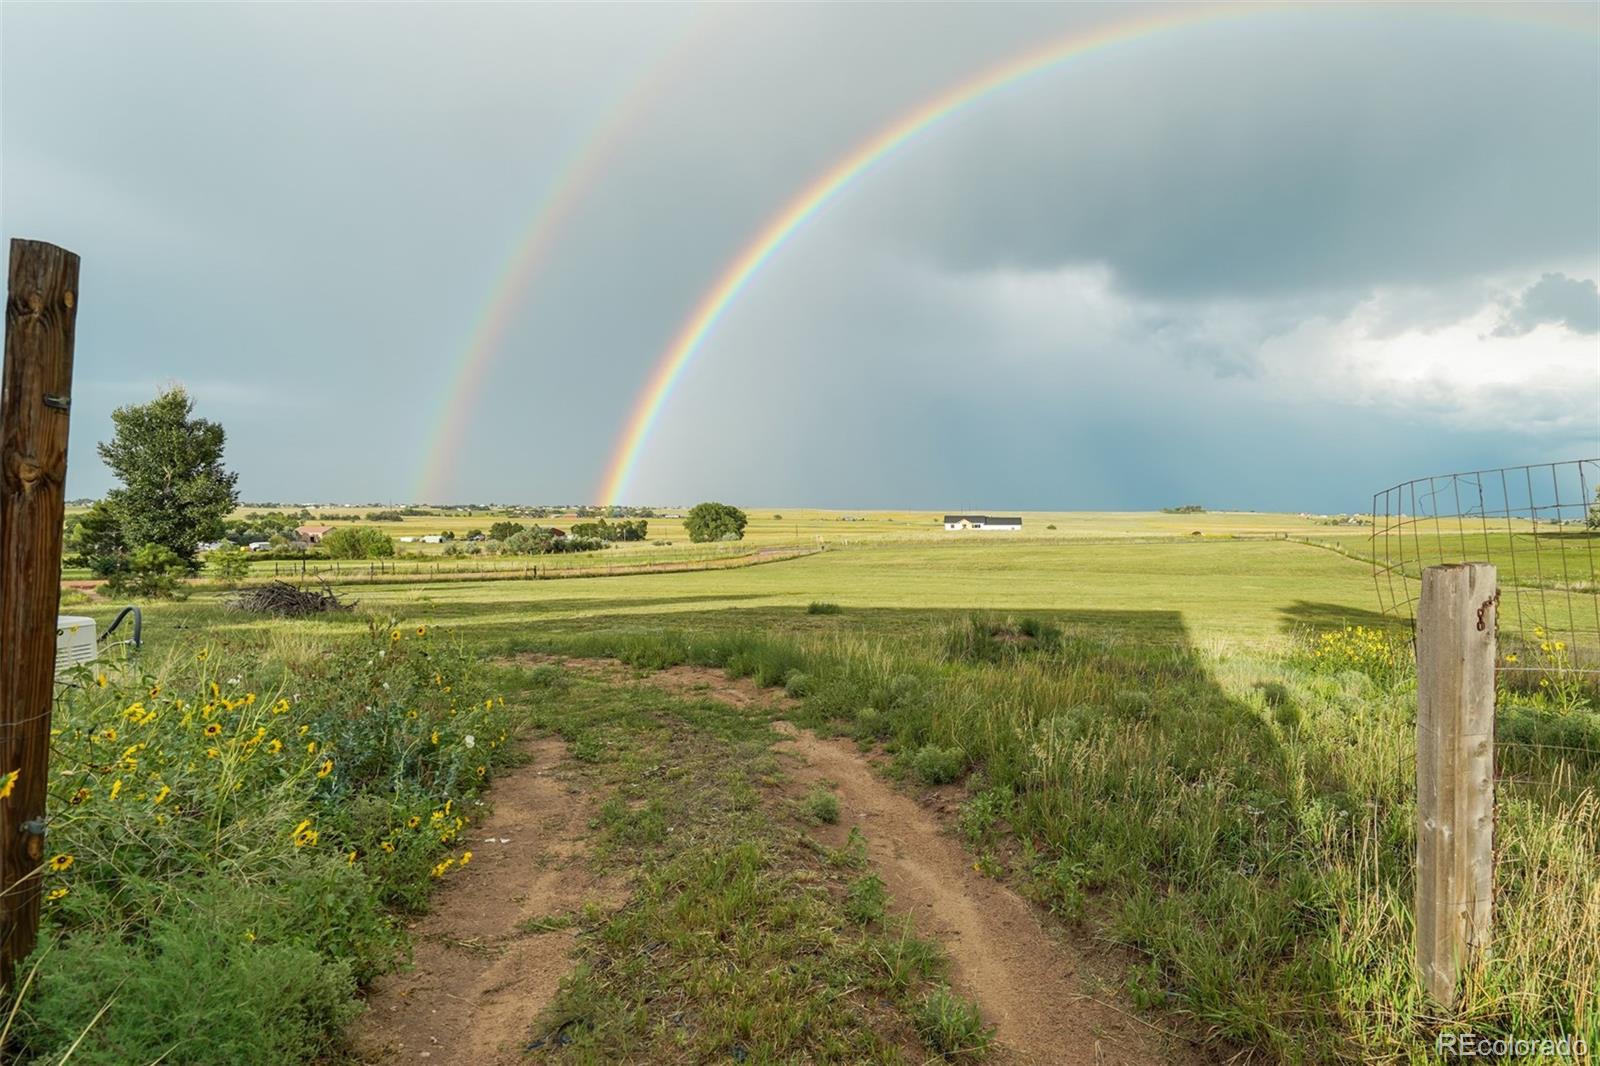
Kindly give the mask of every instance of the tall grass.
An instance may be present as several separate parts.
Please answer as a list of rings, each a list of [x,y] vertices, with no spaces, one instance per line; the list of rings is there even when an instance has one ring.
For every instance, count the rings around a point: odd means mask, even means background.
[[[981,770],[982,787],[963,823],[974,846],[987,848],[1009,835],[1019,856],[1011,872],[1040,902],[1073,921],[1085,916],[1150,958],[1134,997],[1191,1015],[1219,1042],[1260,1048],[1283,1060],[1401,1062],[1430,1058],[1435,1034],[1447,1028],[1524,1038],[1570,1033],[1600,1047],[1594,995],[1600,975],[1600,751],[1593,707],[1536,693],[1502,692],[1501,762],[1517,772],[1499,791],[1494,951],[1470,965],[1457,1009],[1447,1015],[1426,1003],[1412,969],[1415,832],[1415,674],[1403,639],[1356,629],[1304,641],[1287,654],[1227,646],[1204,653],[1181,643],[1139,644],[1087,630],[1036,628],[1044,640],[980,617],[915,642],[857,635],[798,636],[584,635],[566,650],[620,656],[646,667],[696,661],[778,684],[791,670],[804,670],[810,685],[804,713],[814,723],[883,742],[908,772],[949,751]],[[1526,740],[1557,731],[1571,745],[1541,749]]]

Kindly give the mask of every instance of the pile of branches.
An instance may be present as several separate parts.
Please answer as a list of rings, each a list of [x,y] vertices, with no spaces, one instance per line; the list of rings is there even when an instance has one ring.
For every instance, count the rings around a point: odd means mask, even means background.
[[[236,609],[285,617],[298,617],[321,613],[350,610],[355,603],[342,601],[324,582],[321,590],[303,589],[286,582],[276,580],[266,584],[241,590],[230,601],[230,606]]]

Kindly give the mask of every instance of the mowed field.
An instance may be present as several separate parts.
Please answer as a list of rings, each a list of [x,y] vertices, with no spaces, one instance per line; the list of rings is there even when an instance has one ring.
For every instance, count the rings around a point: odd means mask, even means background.
[[[1048,615],[1074,625],[1130,631],[1130,635],[1277,642],[1305,627],[1380,622],[1370,566],[1332,551],[1292,541],[1184,539],[1154,542],[1083,540],[1048,542],[980,534],[917,542],[873,541],[839,545],[805,558],[729,570],[552,581],[500,580],[363,584],[352,593],[364,607],[449,626],[476,641],[582,629],[586,621],[605,616],[631,628],[688,621],[711,628],[821,624],[804,612],[815,601],[853,609],[836,623],[892,634],[910,623],[979,610]],[[202,594],[182,604],[147,606],[148,638],[157,649],[169,638],[163,617],[248,629],[273,624],[216,609],[217,594]],[[341,623],[318,620],[303,624],[321,630]],[[110,614],[110,606],[92,605],[88,614]]]

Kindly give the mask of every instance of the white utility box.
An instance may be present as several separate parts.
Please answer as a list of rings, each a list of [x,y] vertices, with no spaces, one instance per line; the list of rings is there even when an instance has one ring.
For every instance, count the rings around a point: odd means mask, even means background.
[[[55,670],[57,676],[76,666],[94,662],[97,657],[96,625],[93,619],[85,616],[63,616],[58,616],[57,637],[57,650]]]

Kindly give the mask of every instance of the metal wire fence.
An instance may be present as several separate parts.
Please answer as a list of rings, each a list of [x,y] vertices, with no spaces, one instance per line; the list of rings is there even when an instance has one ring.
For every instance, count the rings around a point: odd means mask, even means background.
[[[1485,561],[1497,566],[1497,699],[1494,757],[1497,812],[1508,801],[1553,805],[1569,811],[1592,810],[1600,775],[1600,516],[1600,458],[1435,475],[1404,482],[1373,494],[1371,556],[1377,596],[1386,616],[1414,625],[1423,569],[1433,565]],[[1399,769],[1404,778],[1413,778],[1416,763],[1412,753]]]
[[[1498,569],[1501,670],[1535,679],[1600,674],[1600,458],[1435,475],[1404,482],[1373,494],[1371,549],[1375,587],[1385,614],[1414,622],[1422,572],[1427,566],[1474,561],[1492,562]]]

